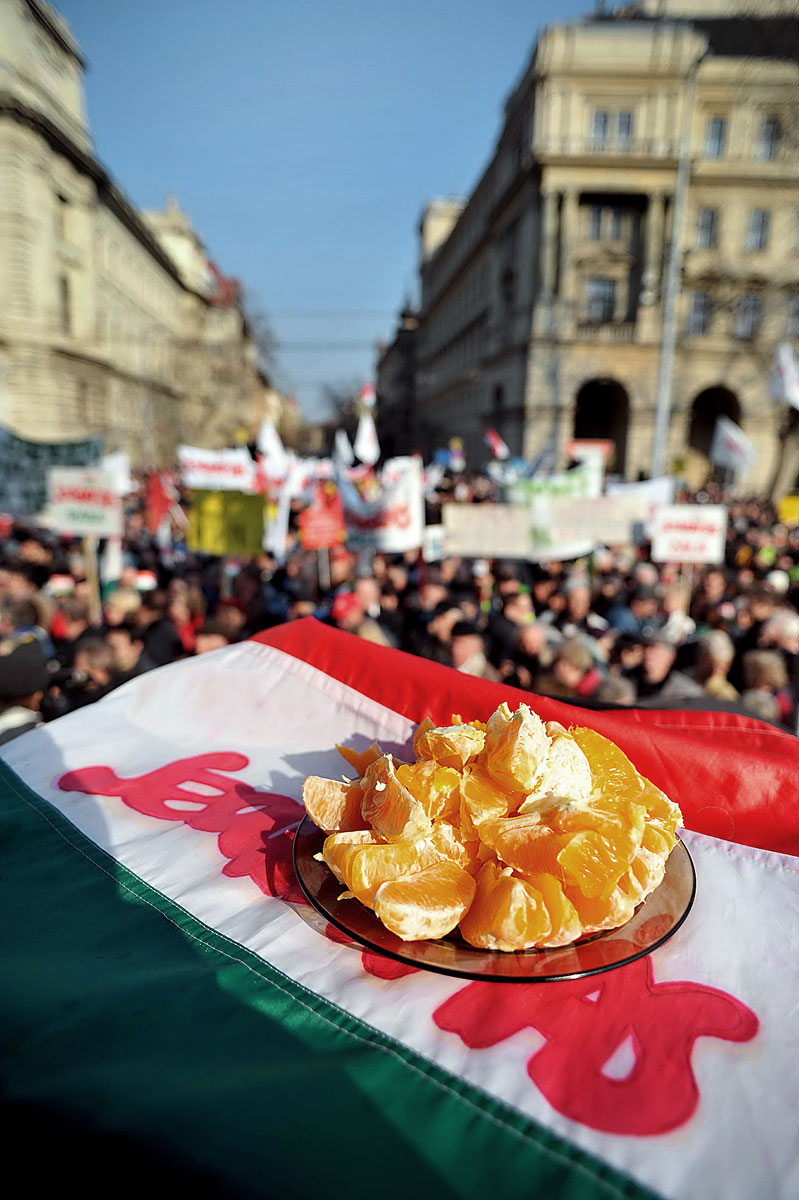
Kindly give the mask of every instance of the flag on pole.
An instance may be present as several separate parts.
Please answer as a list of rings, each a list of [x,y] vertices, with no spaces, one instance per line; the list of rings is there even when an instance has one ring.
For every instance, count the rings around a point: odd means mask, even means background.
[[[757,456],[757,451],[754,445],[745,435],[738,425],[725,416],[719,416],[715,426],[709,456],[711,462],[725,469],[733,471],[739,475],[745,474],[752,466]]]
[[[256,440],[256,446],[262,458],[264,468],[267,475],[273,478],[284,478],[288,469],[288,456],[273,421],[269,417],[262,421]]]
[[[789,947],[799,916],[799,839],[794,810],[799,741],[751,718],[721,712],[590,712],[468,676],[305,620],[288,623],[253,640],[138,676],[100,702],[10,741],[0,750],[0,828],[4,849],[0,891],[4,971],[13,985],[0,989],[4,1052],[4,1097],[9,1111],[81,1132],[81,1151],[92,1128],[167,1165],[173,1186],[183,1176],[213,1178],[224,1192],[306,1196],[342,1191],[364,1200],[378,1177],[389,1200],[418,1192],[419,1178],[446,1178],[448,1194],[465,1200],[520,1191],[585,1200],[751,1200],[753,1196],[794,1197],[799,1189],[799,1155],[794,1102],[799,1071],[798,964]],[[617,970],[562,982],[509,984],[453,978],[406,966],[354,945],[311,912],[293,874],[291,853],[305,775],[340,776],[336,742],[364,749],[374,737],[404,758],[421,717],[446,725],[453,711],[484,720],[504,700],[531,703],[545,719],[589,725],[617,741],[638,768],[681,804],[698,881],[696,902],[683,926],[656,951]],[[79,1168],[92,1191],[94,1162],[83,1152]]]
[[[784,342],[777,346],[772,365],[769,382],[769,389],[773,398],[779,402],[788,404],[795,408],[799,409],[799,368],[790,343]]]
[[[352,447],[346,432],[344,429],[337,429],[335,435],[334,452],[333,456],[336,464],[339,469],[351,466],[355,460]]]
[[[362,386],[359,398],[359,402],[362,409],[370,410],[374,410],[376,403],[376,392],[373,384],[366,383]]]
[[[375,423],[371,412],[365,411],[360,416],[353,448],[355,454],[360,461],[372,466],[376,463],[380,455],[380,450]]]
[[[491,450],[493,455],[496,459],[504,460],[508,458],[510,453],[509,448],[500,435],[495,429],[490,428],[486,430],[485,439]]]

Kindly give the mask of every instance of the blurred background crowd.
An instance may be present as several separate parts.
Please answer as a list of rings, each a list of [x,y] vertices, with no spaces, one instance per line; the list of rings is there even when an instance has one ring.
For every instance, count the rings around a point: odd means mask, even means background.
[[[135,676],[178,659],[219,649],[279,623],[311,616],[370,641],[420,655],[463,672],[584,705],[734,709],[796,732],[799,713],[799,529],[778,524],[773,506],[763,499],[730,499],[711,487],[690,500],[729,503],[726,563],[682,573],[675,565],[651,563],[648,544],[603,547],[583,561],[546,563],[450,558],[426,563],[419,554],[358,556],[342,545],[329,552],[329,586],[320,587],[317,553],[301,549],[295,534],[282,564],[268,554],[237,561],[188,554],[177,527],[169,544],[159,544],[145,531],[143,487],[127,498],[121,576],[103,587],[100,611],[80,541],[61,538],[30,523],[6,521],[0,547],[0,743],[37,724],[90,704]],[[429,503],[429,521],[444,500],[478,503],[493,499],[492,482],[483,476],[444,477]]]

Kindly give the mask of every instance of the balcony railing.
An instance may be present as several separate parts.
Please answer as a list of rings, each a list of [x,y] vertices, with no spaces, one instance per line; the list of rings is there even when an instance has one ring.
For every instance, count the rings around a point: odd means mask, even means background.
[[[603,323],[582,321],[577,323],[576,330],[576,336],[581,339],[604,343],[630,343],[634,341],[635,331],[635,322],[619,322]]]
[[[678,151],[677,139],[600,138],[567,136],[563,138],[549,138],[542,140],[536,148],[538,153],[565,155],[592,155],[625,156],[656,158],[676,158]]]

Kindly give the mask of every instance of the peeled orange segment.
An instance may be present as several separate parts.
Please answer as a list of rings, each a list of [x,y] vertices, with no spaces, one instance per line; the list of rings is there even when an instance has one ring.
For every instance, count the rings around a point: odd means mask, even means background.
[[[483,750],[486,734],[470,725],[456,725],[447,727],[429,729],[414,741],[414,748],[418,756],[424,759],[433,759],[443,766],[460,771],[470,759],[474,758]]]
[[[512,714],[507,704],[503,703],[488,721],[485,739],[485,752],[481,759],[491,777],[502,787],[511,792],[531,793],[536,789],[543,773],[550,744],[544,724],[525,704]]]
[[[487,724],[484,722],[479,720],[465,721],[463,717],[459,714],[452,714],[451,721],[451,725],[468,725],[478,730],[486,732],[487,728]]]
[[[340,754],[361,778],[368,766],[382,755],[382,751],[377,742],[373,741],[365,751],[358,752],[351,748],[336,743],[336,748]]]
[[[467,872],[451,861],[441,861],[405,878],[381,884],[374,898],[374,911],[385,926],[404,941],[439,938],[452,931],[469,908],[475,896],[475,881]]]
[[[676,843],[676,837],[665,830],[655,822],[648,822],[644,830],[641,845],[647,850],[661,856],[665,859],[671,851]]]
[[[337,879],[343,882],[352,854],[366,845],[380,844],[383,840],[371,829],[342,832],[330,834],[324,842],[321,853],[325,861]]]
[[[620,879],[618,885],[627,897],[633,900],[636,905],[642,902],[662,881],[665,871],[665,858],[643,848],[639,847],[627,871]]]
[[[552,925],[542,894],[529,883],[513,875],[511,869],[503,869],[497,864],[487,862],[478,874],[475,898],[460,923],[460,932],[466,942],[480,949],[514,951],[526,949],[540,944],[551,935]]]
[[[447,821],[437,819],[434,823],[429,840],[443,858],[448,859],[456,863],[471,874],[476,874],[480,865],[479,851],[480,843],[475,840],[464,842],[461,837],[460,831]]]
[[[541,873],[551,874],[560,879],[564,879],[564,873],[558,862],[558,856],[568,844],[573,835],[556,834],[534,814],[485,820],[479,827],[479,835],[482,842],[491,849],[504,864],[526,875]]]
[[[355,847],[344,865],[343,880],[356,898],[369,907],[373,906],[375,895],[379,887],[387,881],[394,880],[417,872],[444,859],[439,849],[428,839],[421,842],[395,842]]]
[[[302,797],[307,812],[316,825],[325,832],[330,833],[343,830],[352,831],[366,828],[367,824],[361,813],[362,789],[358,783],[347,783],[311,776],[305,780],[302,790]]]
[[[419,749],[419,744],[427,732],[436,728],[435,724],[431,718],[427,716],[419,723],[414,734],[413,741],[413,750],[416,758],[420,758]]]
[[[634,901],[617,886],[606,898],[590,898],[585,896],[579,888],[566,884],[564,892],[575,908],[583,928],[583,934],[616,928],[626,923],[632,916],[636,906]]]
[[[629,759],[618,746],[594,730],[583,727],[573,727],[570,732],[588,759],[594,779],[602,792],[631,800],[638,800],[643,789],[643,780]]]
[[[390,755],[383,755],[368,767],[360,782],[363,792],[361,811],[363,821],[387,839],[393,841],[413,841],[430,833],[431,821],[422,804],[398,779]]]
[[[591,794],[593,786],[592,772],[587,758],[575,739],[565,731],[549,734],[548,722],[547,733],[551,738],[542,773],[535,790],[528,795],[518,810],[522,813],[533,811],[547,803],[550,797],[581,801],[587,800]]]
[[[411,764],[403,764],[396,769],[397,779],[422,805],[427,815],[432,818],[454,816],[459,812],[460,802],[459,786],[461,777],[456,770],[442,766],[432,759]]]
[[[591,898],[606,897],[614,890],[620,877],[628,868],[634,849],[629,854],[619,855],[616,846],[593,830],[587,830],[573,835],[558,856],[558,861],[568,882],[578,886],[585,896]]]
[[[478,767],[466,768],[460,779],[461,812],[461,823],[465,833],[474,829],[474,836],[479,825],[487,819],[507,816],[515,796],[503,791],[489,775]]]
[[[541,944],[547,947],[555,947],[568,944],[580,937],[583,931],[580,919],[574,906],[566,896],[559,881],[552,874],[537,874],[525,877],[525,882],[529,883],[542,896],[551,924],[550,932]]]
[[[638,801],[646,807],[647,816],[660,825],[673,837],[678,829],[682,824],[682,815],[678,806],[673,802],[658,788],[648,780],[639,775],[643,791]]]

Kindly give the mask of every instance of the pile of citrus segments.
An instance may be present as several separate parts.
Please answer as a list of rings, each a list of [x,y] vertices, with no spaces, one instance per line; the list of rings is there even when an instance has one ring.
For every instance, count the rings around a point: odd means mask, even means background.
[[[328,835],[320,855],[343,887],[343,893],[371,908],[386,927],[403,940],[438,939],[458,928],[463,939],[476,948],[508,952],[568,945],[586,934],[621,927],[661,881],[681,820],[680,808],[638,772],[619,747],[591,729],[545,722],[524,703],[514,712],[502,703],[486,723],[453,717],[451,726],[437,727],[427,718],[418,726],[413,743],[416,762],[402,764],[375,743],[363,753],[337,747],[359,778],[347,782],[309,777],[303,785],[303,799],[310,818]]]

